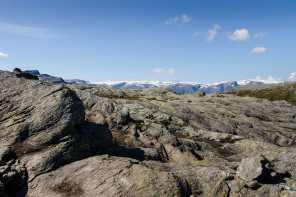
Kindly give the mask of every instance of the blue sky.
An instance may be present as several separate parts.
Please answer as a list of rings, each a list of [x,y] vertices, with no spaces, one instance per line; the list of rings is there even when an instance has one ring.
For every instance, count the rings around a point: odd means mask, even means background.
[[[296,72],[296,0],[290,0],[151,0],[12,0],[1,0],[0,5],[0,70],[11,70],[17,66],[23,70],[30,69],[37,69],[41,72],[69,79],[77,78],[91,81],[120,80],[194,81],[207,83],[254,78],[258,76],[265,78],[270,76],[284,80],[296,79],[296,74],[290,75]]]

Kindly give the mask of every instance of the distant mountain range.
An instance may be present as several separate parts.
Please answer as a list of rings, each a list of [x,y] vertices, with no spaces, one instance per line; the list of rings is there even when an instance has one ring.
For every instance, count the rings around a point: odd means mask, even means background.
[[[194,82],[164,82],[152,81],[148,82],[144,81],[124,81],[118,82],[114,81],[100,82],[96,82],[92,84],[103,86],[106,86],[116,88],[140,89],[147,88],[153,88],[157,87],[166,88],[170,89],[180,94],[193,93],[197,91],[202,91],[206,93],[207,94],[215,93],[224,92],[234,87],[240,86],[251,85],[258,85],[271,84],[280,83],[284,81],[279,81],[261,80],[257,79],[259,80],[243,80],[235,81],[221,82],[210,84],[206,84]]]
[[[207,84],[195,82],[170,82],[148,81],[116,81],[94,82],[92,83],[84,80],[76,79],[71,79],[65,80],[59,77],[55,77],[47,74],[42,74],[37,70],[27,70],[28,73],[33,74],[38,76],[40,80],[45,81],[50,81],[54,83],[75,84],[86,84],[94,86],[104,86],[116,88],[140,89],[149,88],[154,88],[158,87],[170,89],[180,94],[193,93],[197,91],[202,91],[208,94],[215,93],[224,92],[234,87],[240,86],[251,85],[255,85],[274,84],[283,82],[284,81],[270,80],[255,79],[247,80],[243,80],[222,82]]]

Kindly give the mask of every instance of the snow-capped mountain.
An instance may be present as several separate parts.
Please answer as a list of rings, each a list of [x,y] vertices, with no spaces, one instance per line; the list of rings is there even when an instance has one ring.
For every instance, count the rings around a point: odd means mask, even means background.
[[[235,81],[221,82],[209,84],[200,83],[196,82],[170,82],[148,81],[113,81],[97,82],[93,82],[93,84],[101,86],[105,86],[109,87],[118,88],[140,89],[147,88],[153,88],[157,87],[166,88],[170,89],[178,93],[182,94],[189,93],[193,93],[197,91],[203,91],[208,94],[213,93],[224,92],[234,87],[246,85],[253,85],[257,84],[259,85],[270,84],[274,84],[283,82],[284,81],[276,80],[272,80],[266,79],[268,80],[260,79],[253,79],[249,80],[243,80]]]
[[[245,80],[231,81],[221,82],[209,84],[194,82],[171,82],[149,81],[113,81],[93,82],[89,82],[84,80],[76,79],[68,79],[68,80],[46,74],[42,74],[37,70],[27,70],[28,73],[33,74],[38,76],[40,80],[45,81],[50,81],[54,83],[75,84],[85,84],[95,86],[104,86],[116,88],[142,89],[147,88],[154,88],[158,87],[170,89],[180,94],[191,93],[198,91],[203,91],[207,94],[214,93],[224,92],[234,87],[241,86],[250,85],[254,85],[275,84],[283,82],[283,81],[270,77],[266,79],[257,78],[255,79]]]

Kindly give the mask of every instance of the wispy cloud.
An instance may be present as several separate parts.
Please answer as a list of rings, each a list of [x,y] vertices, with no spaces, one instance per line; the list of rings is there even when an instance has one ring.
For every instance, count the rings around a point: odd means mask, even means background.
[[[192,21],[192,19],[186,15],[184,13],[181,17],[181,21],[184,23],[188,23]]]
[[[199,34],[199,32],[196,32],[192,34],[194,35],[192,36],[197,37]]]
[[[168,24],[166,25],[171,24],[177,23],[180,19],[179,17],[178,17],[174,18],[171,18],[166,21],[165,20],[165,24]]]
[[[289,79],[291,81],[296,81],[296,72],[294,72],[290,74]]]
[[[250,39],[250,35],[247,29],[238,29],[234,31],[233,34],[228,36],[229,39],[235,41],[246,41]]]
[[[175,72],[175,70],[171,68],[167,70],[162,68],[154,68],[152,71],[152,72],[160,74],[168,74],[173,75]]]
[[[5,23],[0,22],[0,32],[10,33],[19,35],[24,36],[39,38],[44,39],[49,39],[54,38],[58,35],[56,35],[49,30],[47,29],[37,27],[25,26],[18,25]]]
[[[206,41],[209,42],[213,40],[216,36],[217,34],[217,30],[221,29],[222,28],[218,25],[216,23],[213,27],[213,29],[209,29],[207,33]]]
[[[172,75],[173,74],[175,73],[175,70],[171,68],[169,69],[168,70],[168,74]]]
[[[262,32],[258,33],[257,33],[252,36],[255,38],[262,38],[266,36],[266,33]]]
[[[192,19],[185,14],[181,15],[183,16],[178,17],[170,18],[167,20],[165,22],[166,25],[173,24],[181,24],[188,23],[192,21]]]
[[[165,69],[159,68],[155,68],[152,70],[154,73],[163,74],[165,73]]]
[[[249,52],[251,53],[267,53],[267,48],[263,47],[256,47]]]
[[[8,56],[8,54],[0,52],[0,58],[7,58]]]

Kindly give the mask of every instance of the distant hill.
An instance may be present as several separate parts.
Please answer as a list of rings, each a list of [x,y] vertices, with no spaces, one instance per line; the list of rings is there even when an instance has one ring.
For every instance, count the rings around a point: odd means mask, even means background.
[[[139,89],[150,88],[160,87],[163,88],[167,88],[176,92],[180,94],[193,93],[197,91],[202,91],[206,93],[206,94],[217,93],[225,92],[235,87],[249,85],[253,85],[276,84],[281,82],[283,81],[277,81],[257,80],[241,80],[237,81],[233,81],[221,82],[211,84],[207,84],[194,82],[164,82],[152,81],[148,82],[142,81],[124,81],[118,82],[114,81],[100,82],[95,82],[94,84],[102,86],[117,88]]]
[[[177,93],[181,94],[194,93],[198,91],[202,91],[206,93],[206,94],[217,93],[225,92],[235,87],[242,86],[250,85],[254,85],[277,84],[283,82],[281,81],[259,80],[258,79],[254,80],[246,80],[230,81],[207,84],[195,82],[170,82],[148,81],[114,81],[96,82],[92,83],[84,80],[76,79],[64,79],[46,74],[42,74],[37,70],[27,70],[26,72],[38,76],[40,80],[45,81],[50,81],[58,84],[62,83],[67,84],[85,84],[95,86],[103,86],[117,88],[139,89],[152,88],[160,87],[161,88],[167,88]]]
[[[253,97],[267,99],[271,101],[277,101],[284,100],[293,104],[296,105],[296,82],[284,82],[286,83],[275,84],[267,86],[268,85],[254,85],[250,86],[238,87],[232,89],[228,92],[226,93],[231,94],[232,94],[243,97]]]

